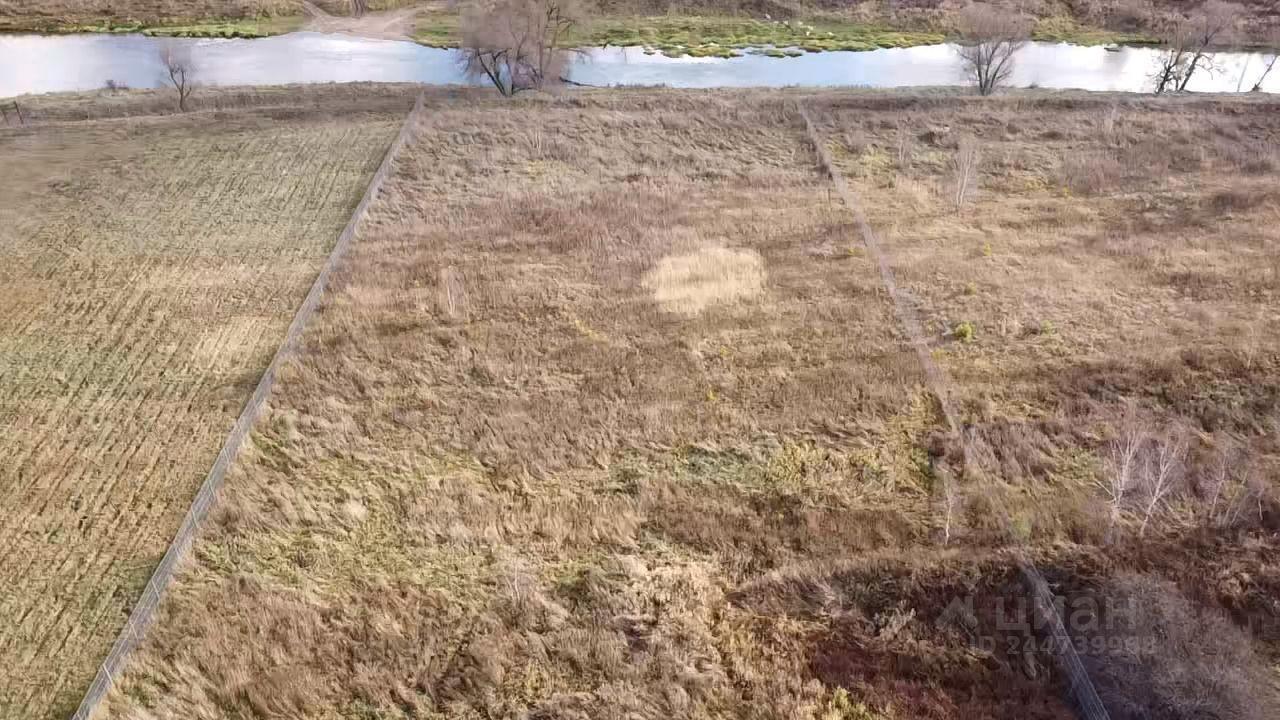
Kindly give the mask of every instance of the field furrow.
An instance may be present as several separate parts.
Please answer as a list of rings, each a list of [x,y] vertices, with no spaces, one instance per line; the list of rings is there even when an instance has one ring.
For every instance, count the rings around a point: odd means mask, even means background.
[[[22,222],[0,222],[0,252],[6,257],[5,284],[20,292],[13,313],[0,320],[0,420],[6,434],[0,445],[0,558],[0,616],[15,620],[0,628],[0,717],[58,718],[74,707],[180,522],[233,422],[399,124],[397,116],[354,113],[325,118],[302,115],[283,120],[234,113],[200,120],[174,119],[82,125],[0,136],[0,150],[14,169],[13,178],[0,182],[0,221],[8,220],[9,198],[22,199]]]

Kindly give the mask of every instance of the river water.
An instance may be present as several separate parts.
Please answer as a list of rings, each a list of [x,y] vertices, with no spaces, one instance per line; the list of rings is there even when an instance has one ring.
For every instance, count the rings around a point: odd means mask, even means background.
[[[165,81],[156,51],[161,42],[188,44],[203,85],[264,85],[317,82],[372,81],[466,84],[456,51],[429,48],[412,43],[303,32],[256,40],[188,39],[163,40],[137,35],[0,35],[0,98],[30,93],[89,90],[103,87],[109,79],[134,88],[161,87]],[[953,46],[937,45],[902,49],[808,54],[793,58],[771,58],[757,53],[738,58],[669,58],[632,47],[590,48],[568,71],[570,80],[590,85],[662,85],[693,88],[767,86],[851,86],[886,87],[960,85],[965,83]],[[1029,43],[1019,51],[1012,85],[1095,90],[1148,91],[1158,49],[1129,47],[1111,50],[1051,43]],[[1250,89],[1264,68],[1265,55],[1234,52],[1215,55],[1215,70],[1195,75],[1188,89],[1203,92],[1231,92]],[[1280,67],[1268,78],[1263,90],[1280,93]]]

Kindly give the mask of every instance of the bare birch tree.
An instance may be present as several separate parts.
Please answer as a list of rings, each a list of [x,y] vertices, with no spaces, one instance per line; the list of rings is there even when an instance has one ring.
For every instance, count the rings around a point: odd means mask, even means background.
[[[1147,441],[1147,436],[1131,421],[1118,439],[1113,441],[1105,477],[1098,482],[1108,498],[1109,514],[1106,542],[1112,542],[1118,525],[1123,516],[1124,511],[1138,487],[1144,474],[1143,463],[1143,449]]]
[[[566,34],[578,21],[578,14],[572,0],[478,0],[463,12],[461,50],[467,73],[473,77],[486,79],[505,96],[512,96],[524,90],[540,89],[548,82],[557,79],[566,62],[568,52],[563,46]]]
[[[167,42],[161,45],[159,52],[159,58],[164,70],[167,83],[174,88],[177,94],[177,103],[179,111],[183,112],[187,111],[187,102],[198,86],[196,68],[193,62],[189,47],[172,42]]]
[[[975,83],[980,95],[990,95],[1006,83],[1014,71],[1014,54],[1025,45],[1029,32],[1029,23],[1019,15],[984,4],[976,4],[968,7],[961,13],[959,25],[960,33],[958,51],[966,77]]]
[[[1180,432],[1175,431],[1155,444],[1151,452],[1151,456],[1145,465],[1146,470],[1144,483],[1147,494],[1143,517],[1139,531],[1139,537],[1143,537],[1153,516],[1165,505],[1169,497],[1179,485],[1182,479],[1183,465],[1187,449],[1186,437]]]

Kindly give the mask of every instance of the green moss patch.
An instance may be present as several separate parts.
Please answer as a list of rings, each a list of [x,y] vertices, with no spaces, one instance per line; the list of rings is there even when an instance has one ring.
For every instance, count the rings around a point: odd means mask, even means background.
[[[649,54],[661,53],[671,57],[737,57],[749,50],[760,50],[772,57],[796,57],[804,51],[817,52],[840,50],[857,51],[936,44],[946,39],[941,33],[902,32],[876,26],[827,21],[806,22],[802,21],[776,22],[745,18],[682,16],[637,17],[602,17],[574,29],[567,39],[568,44],[585,47],[598,46],[644,47]],[[439,12],[420,15],[413,36],[420,44],[441,48],[453,48],[459,45],[459,19],[456,13]]]
[[[572,40],[584,45],[640,46],[657,49],[668,55],[731,57],[742,53],[736,51],[757,48],[770,48],[764,53],[775,57],[796,56],[795,47],[814,52],[841,50],[858,51],[942,43],[945,37],[939,33],[901,32],[881,27],[840,22],[768,21],[750,19],[694,16],[684,17],[657,17],[608,18],[597,21],[575,33]]]

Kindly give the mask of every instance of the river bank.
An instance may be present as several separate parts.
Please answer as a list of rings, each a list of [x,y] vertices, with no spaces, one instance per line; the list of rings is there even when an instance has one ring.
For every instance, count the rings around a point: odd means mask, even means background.
[[[480,81],[467,75],[459,50],[423,46],[419,43],[304,31],[260,39],[160,39],[139,34],[21,35],[0,36],[0,66],[30,68],[29,72],[0,77],[0,97],[105,88],[162,88],[169,83],[159,59],[162,44],[178,43],[188,49],[201,86],[269,86],[294,83],[373,82],[407,82],[434,85],[469,85]],[[775,48],[779,52],[756,51],[732,57],[673,57],[643,46],[587,48],[576,56],[563,75],[569,82],[595,86],[664,86],[678,88],[751,87],[874,87],[965,86],[969,83],[955,45],[935,44],[854,52],[809,52],[793,47]],[[1148,47],[1108,47],[1030,42],[1017,51],[1009,87],[1151,92],[1151,75],[1162,51]],[[1186,89],[1193,92],[1235,92],[1252,88],[1268,57],[1257,53],[1215,52],[1213,72],[1197,73]],[[1272,74],[1260,89],[1280,93],[1280,75]]]
[[[873,50],[939,44],[954,33],[954,13],[925,15],[865,11],[857,5],[854,12],[813,11],[795,14],[720,12],[711,7],[650,14],[634,10],[596,13],[572,31],[568,41],[584,47],[641,46],[670,56],[731,57],[751,49],[794,47],[808,52]],[[263,38],[315,27],[316,21],[296,5],[265,5],[261,13],[237,4],[219,5],[220,0],[192,7],[137,11],[126,3],[110,18],[93,12],[44,12],[39,7],[17,10],[0,6],[0,33],[76,34],[81,33],[136,34],[159,37],[220,38]],[[1032,34],[1032,40],[1089,45],[1153,43],[1154,35],[1145,31],[1108,29],[1068,15],[1052,14],[1037,18]],[[460,43],[459,12],[437,3],[398,3],[393,0],[381,4],[410,6],[416,11],[406,37],[429,47],[454,48]],[[309,6],[309,10],[325,13],[324,7]],[[325,15],[327,21],[342,17]]]

